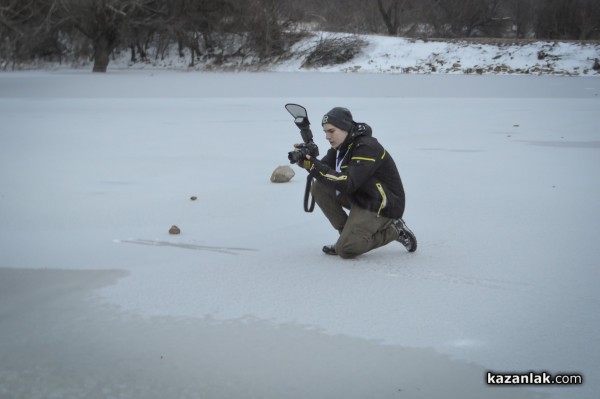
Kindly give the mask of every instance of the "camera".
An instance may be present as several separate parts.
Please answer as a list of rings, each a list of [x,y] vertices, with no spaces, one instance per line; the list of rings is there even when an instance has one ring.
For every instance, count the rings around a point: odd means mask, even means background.
[[[292,164],[305,160],[307,155],[317,158],[319,154],[317,145],[313,141],[313,136],[311,131],[306,109],[302,106],[297,104],[286,104],[285,108],[294,118],[295,125],[299,128],[303,143],[295,145],[295,150],[288,153],[288,158]],[[311,196],[311,189],[313,181],[313,177],[309,174],[307,177],[304,199],[304,210],[307,212],[313,212],[315,205],[315,198]]]
[[[319,154],[318,146],[312,141],[309,142],[298,145],[295,150],[288,153],[288,158],[291,164],[297,163],[305,159],[307,154],[313,157],[317,157]]]

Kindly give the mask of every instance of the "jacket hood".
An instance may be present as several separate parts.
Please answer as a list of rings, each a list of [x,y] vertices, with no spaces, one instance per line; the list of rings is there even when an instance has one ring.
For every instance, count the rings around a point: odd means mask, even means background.
[[[353,140],[354,139],[359,136],[367,136],[371,137],[372,135],[372,129],[368,124],[364,123],[355,123],[354,128],[353,130],[356,131],[349,134],[349,136],[353,136]]]
[[[360,136],[365,136],[372,137],[372,128],[368,124],[360,122],[354,122],[352,127],[348,135],[345,140],[340,147],[340,150],[344,150]]]

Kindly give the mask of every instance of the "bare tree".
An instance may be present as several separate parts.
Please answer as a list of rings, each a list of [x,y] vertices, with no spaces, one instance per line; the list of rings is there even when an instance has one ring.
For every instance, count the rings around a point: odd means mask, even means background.
[[[31,60],[39,56],[60,57],[62,51],[59,39],[59,31],[65,20],[59,14],[57,5],[55,0],[1,0],[0,5],[0,58],[5,60],[12,59],[13,65],[17,62]]]
[[[268,59],[274,56],[280,55],[285,49],[285,41],[283,27],[280,23],[281,17],[280,10],[276,0],[247,0],[239,3],[238,13],[238,20],[243,31],[247,36],[246,44],[248,49],[252,49],[260,59]]]
[[[174,0],[169,7],[169,18],[164,25],[176,38],[180,55],[183,56],[183,49],[188,48],[191,53],[192,65],[195,57],[201,55],[203,51],[210,55],[214,54],[221,46],[219,37],[221,33],[227,30],[228,19],[234,19],[235,11],[235,7],[233,2],[226,0]]]
[[[150,20],[156,11],[156,7],[164,2],[153,0],[59,0],[63,11],[69,18],[71,24],[92,42],[94,63],[93,72],[106,72],[112,51],[121,43],[123,33],[126,27],[131,25],[133,20],[139,23],[145,19]]]
[[[577,8],[576,17],[579,28],[579,35],[578,39],[583,40],[587,40],[596,38],[600,38],[600,3],[596,0],[580,0]]]
[[[377,0],[377,5],[382,17],[386,27],[389,35],[393,36],[397,35],[400,27],[400,15],[404,8],[408,0]]]
[[[527,37],[533,33],[534,25],[534,0],[508,0],[505,4],[505,8],[508,16],[510,17],[510,21],[513,29],[512,30],[514,34],[517,38],[523,38]]]
[[[541,38],[556,39],[578,39],[582,40],[596,38],[600,36],[600,7],[597,0],[550,0],[542,1],[538,0],[536,11],[536,24],[535,28],[536,36]]]
[[[438,0],[434,5],[439,8],[442,21],[446,31],[450,36],[468,37],[478,33],[485,34],[491,29],[495,28],[503,17],[500,13],[504,0]]]

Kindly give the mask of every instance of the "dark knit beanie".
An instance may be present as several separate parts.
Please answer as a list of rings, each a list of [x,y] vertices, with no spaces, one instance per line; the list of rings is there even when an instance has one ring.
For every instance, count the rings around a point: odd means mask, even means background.
[[[348,109],[341,107],[335,107],[325,114],[322,120],[322,125],[328,124],[328,123],[333,125],[344,131],[350,132],[354,123],[353,118],[351,113]]]

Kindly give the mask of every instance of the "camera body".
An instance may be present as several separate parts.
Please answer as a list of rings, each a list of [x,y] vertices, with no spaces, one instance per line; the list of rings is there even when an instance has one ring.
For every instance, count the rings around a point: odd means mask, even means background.
[[[311,139],[309,142],[303,143],[297,146],[295,150],[288,153],[288,158],[291,164],[297,163],[306,159],[306,155],[310,155],[312,157],[318,157],[319,153],[318,147]]]

